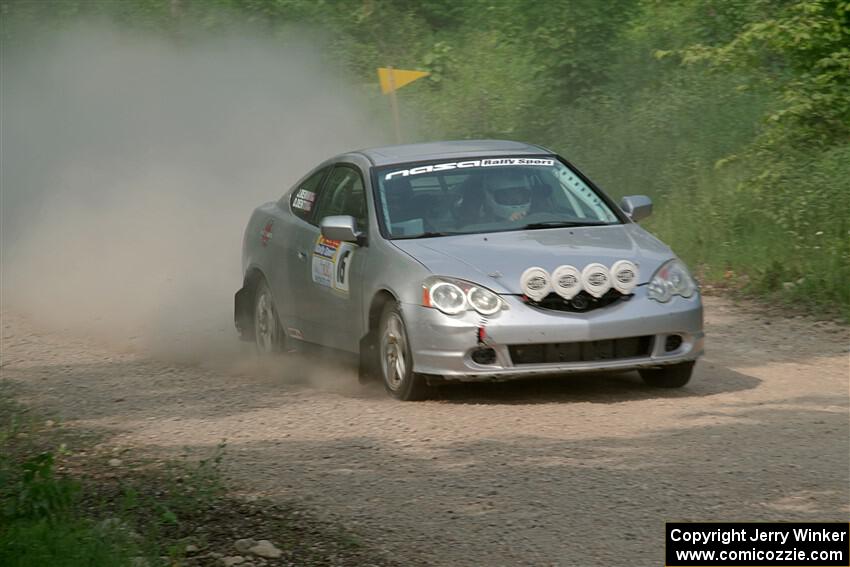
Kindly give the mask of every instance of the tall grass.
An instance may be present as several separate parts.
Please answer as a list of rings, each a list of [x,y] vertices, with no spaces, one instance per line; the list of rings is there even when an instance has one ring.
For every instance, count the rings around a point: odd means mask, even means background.
[[[87,443],[86,437],[44,426],[12,399],[10,387],[0,380],[0,567],[129,567],[180,564],[185,556],[182,538],[198,515],[220,501],[224,491],[220,468],[225,446],[223,441],[209,457],[196,462],[185,460],[164,463],[148,472],[132,469],[122,470],[120,480],[93,481],[58,470],[73,454],[64,442]],[[90,455],[77,462],[75,469],[98,474],[106,465],[100,457]],[[44,451],[45,445],[56,449]]]

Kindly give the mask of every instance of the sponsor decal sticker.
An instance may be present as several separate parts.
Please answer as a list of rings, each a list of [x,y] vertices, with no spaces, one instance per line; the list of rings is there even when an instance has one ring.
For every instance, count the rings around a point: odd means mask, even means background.
[[[299,189],[296,194],[295,198],[292,203],[292,207],[301,210],[308,212],[311,210],[315,201],[316,194],[314,192],[304,189]]]
[[[340,241],[328,239],[323,236],[319,236],[313,250],[313,255],[331,259],[334,257],[341,243]]]
[[[333,260],[340,245],[339,241],[327,239],[320,235],[315,244],[312,257],[312,278],[313,282],[319,285],[327,287],[332,287],[334,271]]]
[[[389,180],[395,177],[405,177],[427,173],[459,169],[478,167],[490,167],[520,165],[543,166],[553,166],[555,162],[551,159],[519,157],[510,157],[506,158],[498,158],[480,159],[457,162],[451,162],[418,166],[414,168],[399,170],[385,174],[385,180]]]
[[[273,219],[269,219],[260,233],[261,246],[266,247],[273,234],[273,227],[274,221]]]
[[[312,258],[312,281],[319,285],[330,288],[346,296],[349,292],[350,274],[353,259],[355,253],[356,245],[349,243],[344,243],[337,240],[332,240],[319,236],[314,247]]]
[[[343,243],[339,249],[335,261],[334,283],[333,284],[334,289],[344,293],[349,293],[349,278],[351,270],[351,264],[354,254],[354,245],[350,243]]]

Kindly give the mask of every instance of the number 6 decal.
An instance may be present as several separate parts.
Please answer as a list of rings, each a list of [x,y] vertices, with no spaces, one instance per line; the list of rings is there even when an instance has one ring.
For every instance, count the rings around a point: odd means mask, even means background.
[[[335,260],[334,289],[347,293],[349,290],[349,281],[351,268],[354,252],[354,247],[348,243],[343,243],[338,250]]]

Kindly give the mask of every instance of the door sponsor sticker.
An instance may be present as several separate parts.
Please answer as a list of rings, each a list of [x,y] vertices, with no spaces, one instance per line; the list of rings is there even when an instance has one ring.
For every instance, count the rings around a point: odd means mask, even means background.
[[[339,248],[335,259],[334,284],[333,288],[344,293],[349,293],[349,278],[351,270],[351,263],[354,253],[354,245],[346,242],[341,244]]]
[[[349,294],[350,280],[350,273],[356,245],[350,243],[327,239],[319,235],[313,250],[311,269],[313,282],[321,286],[330,288],[344,295]]]

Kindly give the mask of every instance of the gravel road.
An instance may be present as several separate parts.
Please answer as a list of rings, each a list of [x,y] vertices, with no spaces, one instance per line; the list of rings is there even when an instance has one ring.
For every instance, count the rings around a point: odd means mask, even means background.
[[[846,522],[850,513],[849,329],[804,318],[779,319],[750,306],[709,297],[707,302],[708,351],[689,386],[679,391],[654,391],[643,386],[636,373],[456,387],[443,391],[437,401],[401,404],[386,397],[378,385],[358,386],[353,368],[293,356],[272,366],[241,360],[191,365],[143,352],[122,351],[88,339],[38,331],[36,324],[11,312],[3,313],[2,376],[15,383],[22,401],[53,413],[66,425],[106,432],[109,444],[151,454],[173,455],[187,448],[204,452],[227,438],[226,472],[239,491],[265,498],[296,501],[326,518],[343,521],[365,540],[410,565],[662,565],[664,521],[813,520]]]

